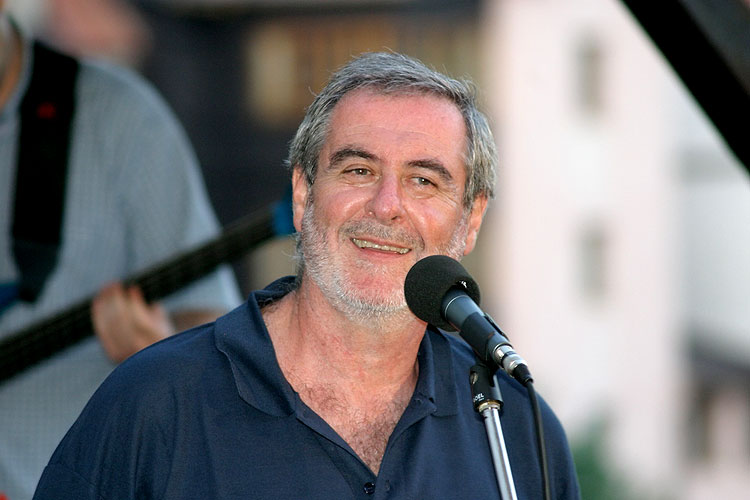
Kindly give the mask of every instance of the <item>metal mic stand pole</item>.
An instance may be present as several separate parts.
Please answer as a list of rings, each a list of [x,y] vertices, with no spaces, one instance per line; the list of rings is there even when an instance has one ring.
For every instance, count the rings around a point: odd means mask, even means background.
[[[516,492],[501,426],[499,415],[503,402],[498,383],[494,374],[496,370],[490,371],[484,363],[479,361],[470,369],[470,382],[472,390],[474,409],[483,416],[487,433],[498,485],[503,500],[517,500]]]

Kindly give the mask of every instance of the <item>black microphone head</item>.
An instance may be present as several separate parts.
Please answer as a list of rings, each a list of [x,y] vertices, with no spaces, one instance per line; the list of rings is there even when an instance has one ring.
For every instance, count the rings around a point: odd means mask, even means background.
[[[418,261],[410,270],[406,276],[404,290],[407,304],[415,316],[439,328],[449,331],[455,331],[454,327],[448,323],[442,315],[442,301],[446,294],[454,287],[461,287],[478,305],[480,301],[480,291],[478,285],[462,265],[454,259],[443,255],[432,255]]]

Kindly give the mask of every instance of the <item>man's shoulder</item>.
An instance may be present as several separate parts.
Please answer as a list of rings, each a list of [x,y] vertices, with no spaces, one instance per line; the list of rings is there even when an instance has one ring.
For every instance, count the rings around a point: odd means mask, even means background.
[[[188,388],[193,387],[195,382],[211,372],[211,366],[217,362],[218,353],[215,348],[214,335],[214,323],[208,323],[177,334],[149,346],[133,355],[118,366],[105,381],[100,388],[103,393],[118,397],[125,392],[147,397],[153,395],[158,398],[158,394],[173,393],[183,387]]]
[[[240,305],[212,322],[197,326],[169,337],[151,345],[136,353],[119,365],[108,379],[106,383],[136,387],[146,390],[165,390],[164,384],[175,386],[190,385],[200,381],[208,380],[217,375],[228,359],[221,348],[222,338],[230,334],[239,335],[238,331],[247,332],[252,323],[248,317],[247,303]]]

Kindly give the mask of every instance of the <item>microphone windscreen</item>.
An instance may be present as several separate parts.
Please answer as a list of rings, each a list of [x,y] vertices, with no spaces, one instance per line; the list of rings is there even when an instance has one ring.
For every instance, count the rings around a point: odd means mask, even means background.
[[[462,265],[454,259],[443,255],[432,255],[418,261],[410,270],[406,276],[404,290],[407,304],[415,316],[424,321],[447,331],[455,331],[454,327],[443,318],[441,309],[443,298],[453,287],[461,287],[478,305],[480,301],[480,293],[478,285]]]

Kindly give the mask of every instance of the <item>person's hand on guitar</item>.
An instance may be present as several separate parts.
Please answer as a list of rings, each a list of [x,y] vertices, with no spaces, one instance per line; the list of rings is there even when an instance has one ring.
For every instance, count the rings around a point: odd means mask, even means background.
[[[176,329],[166,310],[159,303],[147,304],[140,289],[136,286],[126,287],[118,282],[107,285],[101,289],[92,302],[91,306],[92,322],[96,334],[109,358],[118,363],[140,350],[157,341],[172,335]]]

